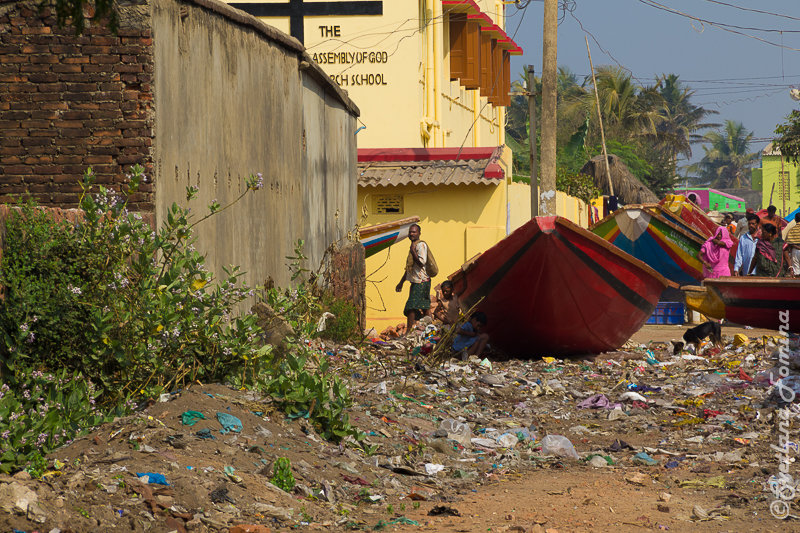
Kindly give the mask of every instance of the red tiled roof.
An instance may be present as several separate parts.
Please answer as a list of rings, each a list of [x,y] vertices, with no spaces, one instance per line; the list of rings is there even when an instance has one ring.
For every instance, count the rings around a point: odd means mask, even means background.
[[[497,26],[491,18],[486,13],[482,12],[479,5],[473,0],[442,0],[442,6],[446,12],[466,13],[469,19],[475,20],[479,22],[481,26],[481,31],[486,31],[497,37],[499,43],[503,48],[507,48],[511,55],[521,55],[523,51],[504,30]]]
[[[506,174],[497,162],[501,151],[500,147],[479,147],[475,148],[402,148],[358,149],[359,182],[359,186],[384,186],[413,184],[418,185],[436,185],[476,183],[494,185],[501,183]]]

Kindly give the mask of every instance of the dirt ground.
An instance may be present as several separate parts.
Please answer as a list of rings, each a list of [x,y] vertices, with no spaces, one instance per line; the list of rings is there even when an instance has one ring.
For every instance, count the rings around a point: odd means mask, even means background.
[[[646,344],[650,342],[668,342],[671,340],[681,341],[683,333],[693,324],[681,325],[650,325],[646,324],[637,332],[631,337],[631,341],[640,344]],[[772,336],[779,334],[776,331],[762,328],[748,328],[737,325],[723,325],[723,334],[732,337],[737,334],[742,334],[748,337],[757,338],[765,335]]]
[[[303,530],[374,530],[470,532],[661,531],[787,531],[799,526],[770,516],[769,478],[779,471],[771,444],[778,442],[776,408],[763,377],[776,361],[776,332],[725,328],[726,348],[700,357],[688,353],[672,356],[666,341],[682,337],[683,326],[646,326],[619,352],[580,359],[521,361],[450,361],[438,366],[415,356],[400,342],[373,342],[358,350],[330,345],[317,347],[350,384],[354,402],[348,416],[365,435],[363,443],[323,441],[305,419],[290,420],[257,393],[198,383],[154,402],[134,414],[106,425],[47,456],[52,469],[39,481],[25,473],[0,477],[0,531],[79,533],[100,531],[171,532],[244,532],[237,525],[262,526],[252,532]],[[296,486],[288,493],[270,484],[277,457],[289,458]],[[577,451],[575,458],[544,453],[543,436],[564,435]],[[242,422],[242,431],[224,433],[217,413],[232,414]],[[440,429],[447,419],[468,423],[467,437]],[[578,407],[600,394],[618,409]],[[168,485],[147,484],[137,474],[163,474]],[[190,410],[205,416],[188,426],[181,419]],[[731,344],[735,332],[752,338],[744,347]],[[794,439],[798,432],[797,410],[789,425]]]

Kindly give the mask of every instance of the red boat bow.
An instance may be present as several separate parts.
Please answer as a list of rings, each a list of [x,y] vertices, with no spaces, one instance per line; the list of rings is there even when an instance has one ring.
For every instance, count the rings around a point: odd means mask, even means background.
[[[622,345],[650,316],[661,293],[670,283],[651,268],[588,231],[560,217],[538,217],[530,221],[451,276],[456,292],[468,307],[483,297],[479,309],[487,314],[489,321],[487,328],[492,343],[511,355],[521,357],[594,353],[615,349]]]

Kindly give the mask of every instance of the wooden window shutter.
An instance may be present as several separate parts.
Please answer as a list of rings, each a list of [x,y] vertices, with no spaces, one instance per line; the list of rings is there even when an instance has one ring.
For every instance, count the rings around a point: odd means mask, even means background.
[[[466,71],[462,80],[464,87],[468,89],[479,89],[481,77],[481,37],[480,26],[478,22],[471,21],[467,21],[465,31],[466,43]]]
[[[481,32],[481,51],[480,74],[480,95],[487,97],[491,96],[492,74],[492,53],[491,38],[486,32]]]
[[[502,77],[503,71],[502,67],[501,50],[497,43],[497,39],[491,39],[491,81],[489,101],[492,105],[500,105],[501,86],[503,81]]]
[[[449,53],[450,63],[450,80],[456,80],[462,79],[466,76],[467,54],[467,44],[466,15],[462,14],[449,14],[449,23],[450,49]]]
[[[510,72],[510,53],[504,50],[502,54],[503,56],[503,69],[502,100],[501,105],[506,106],[510,106],[511,102],[510,89],[511,91]]]

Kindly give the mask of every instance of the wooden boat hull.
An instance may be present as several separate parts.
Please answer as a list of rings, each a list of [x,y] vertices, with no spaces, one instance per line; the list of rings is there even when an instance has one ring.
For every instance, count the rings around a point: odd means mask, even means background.
[[[725,306],[725,318],[734,323],[770,329],[780,329],[784,323],[790,332],[800,333],[800,279],[780,278],[767,278],[749,276],[745,277],[727,277],[704,280],[703,285],[717,294]]]
[[[704,241],[700,237],[669,221],[656,211],[645,205],[621,208],[591,227],[591,231],[636,258],[644,262],[666,278],[680,285],[692,285],[703,279],[702,264],[698,258],[699,251]]]
[[[651,268],[588,231],[560,217],[536,217],[450,276],[456,292],[468,308],[483,297],[477,309],[487,313],[489,341],[510,355],[520,357],[597,353],[618,348],[638,330],[652,313],[660,295],[669,282]]]
[[[726,318],[726,310],[724,304],[716,292],[706,287],[700,286],[684,286],[680,288],[684,293],[686,307],[702,314],[707,317],[718,319],[722,319]]]
[[[359,229],[359,239],[365,249],[365,257],[369,257],[379,252],[408,237],[408,231],[411,225],[419,222],[419,216],[414,216],[394,221],[366,227]]]
[[[667,195],[658,205],[669,218],[671,220],[685,225],[691,228],[704,240],[713,235],[719,225],[709,218],[701,208],[687,200],[683,195]]]

